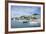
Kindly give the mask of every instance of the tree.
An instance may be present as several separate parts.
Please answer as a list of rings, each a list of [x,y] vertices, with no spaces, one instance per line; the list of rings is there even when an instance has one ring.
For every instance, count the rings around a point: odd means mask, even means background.
[[[40,14],[33,14],[31,18],[32,20],[37,19],[39,19],[37,17],[39,16],[36,16]]]
[[[33,14],[32,17],[33,19],[37,19],[37,17],[36,16],[40,14]]]

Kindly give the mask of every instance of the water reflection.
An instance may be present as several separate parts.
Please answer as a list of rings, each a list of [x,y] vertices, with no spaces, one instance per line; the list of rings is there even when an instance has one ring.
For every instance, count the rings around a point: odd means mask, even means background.
[[[40,27],[40,23],[36,22],[38,23],[26,22],[21,22],[14,20],[12,20],[11,23],[11,28],[23,28],[34,27]]]

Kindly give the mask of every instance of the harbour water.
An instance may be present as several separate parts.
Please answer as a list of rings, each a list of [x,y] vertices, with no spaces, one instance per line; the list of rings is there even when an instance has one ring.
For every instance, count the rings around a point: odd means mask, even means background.
[[[28,23],[19,22],[15,20],[11,20],[11,28],[26,28],[30,27],[28,28],[35,27],[40,27],[40,23],[36,22],[38,23],[27,22]]]

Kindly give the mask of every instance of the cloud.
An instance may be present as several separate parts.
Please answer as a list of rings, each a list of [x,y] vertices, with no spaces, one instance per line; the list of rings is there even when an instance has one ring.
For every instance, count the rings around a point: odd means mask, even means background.
[[[11,12],[12,10],[11,14],[12,12],[12,16],[21,15],[30,15],[34,13],[36,13],[40,14],[40,7],[32,6],[11,6]]]

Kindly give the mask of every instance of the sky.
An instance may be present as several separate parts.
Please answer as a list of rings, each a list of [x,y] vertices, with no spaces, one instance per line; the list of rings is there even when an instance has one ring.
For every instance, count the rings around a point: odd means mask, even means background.
[[[40,6],[16,6],[12,5],[11,7],[11,11],[12,17],[13,17],[21,15],[31,15],[37,13],[35,14],[40,14],[41,9]]]

